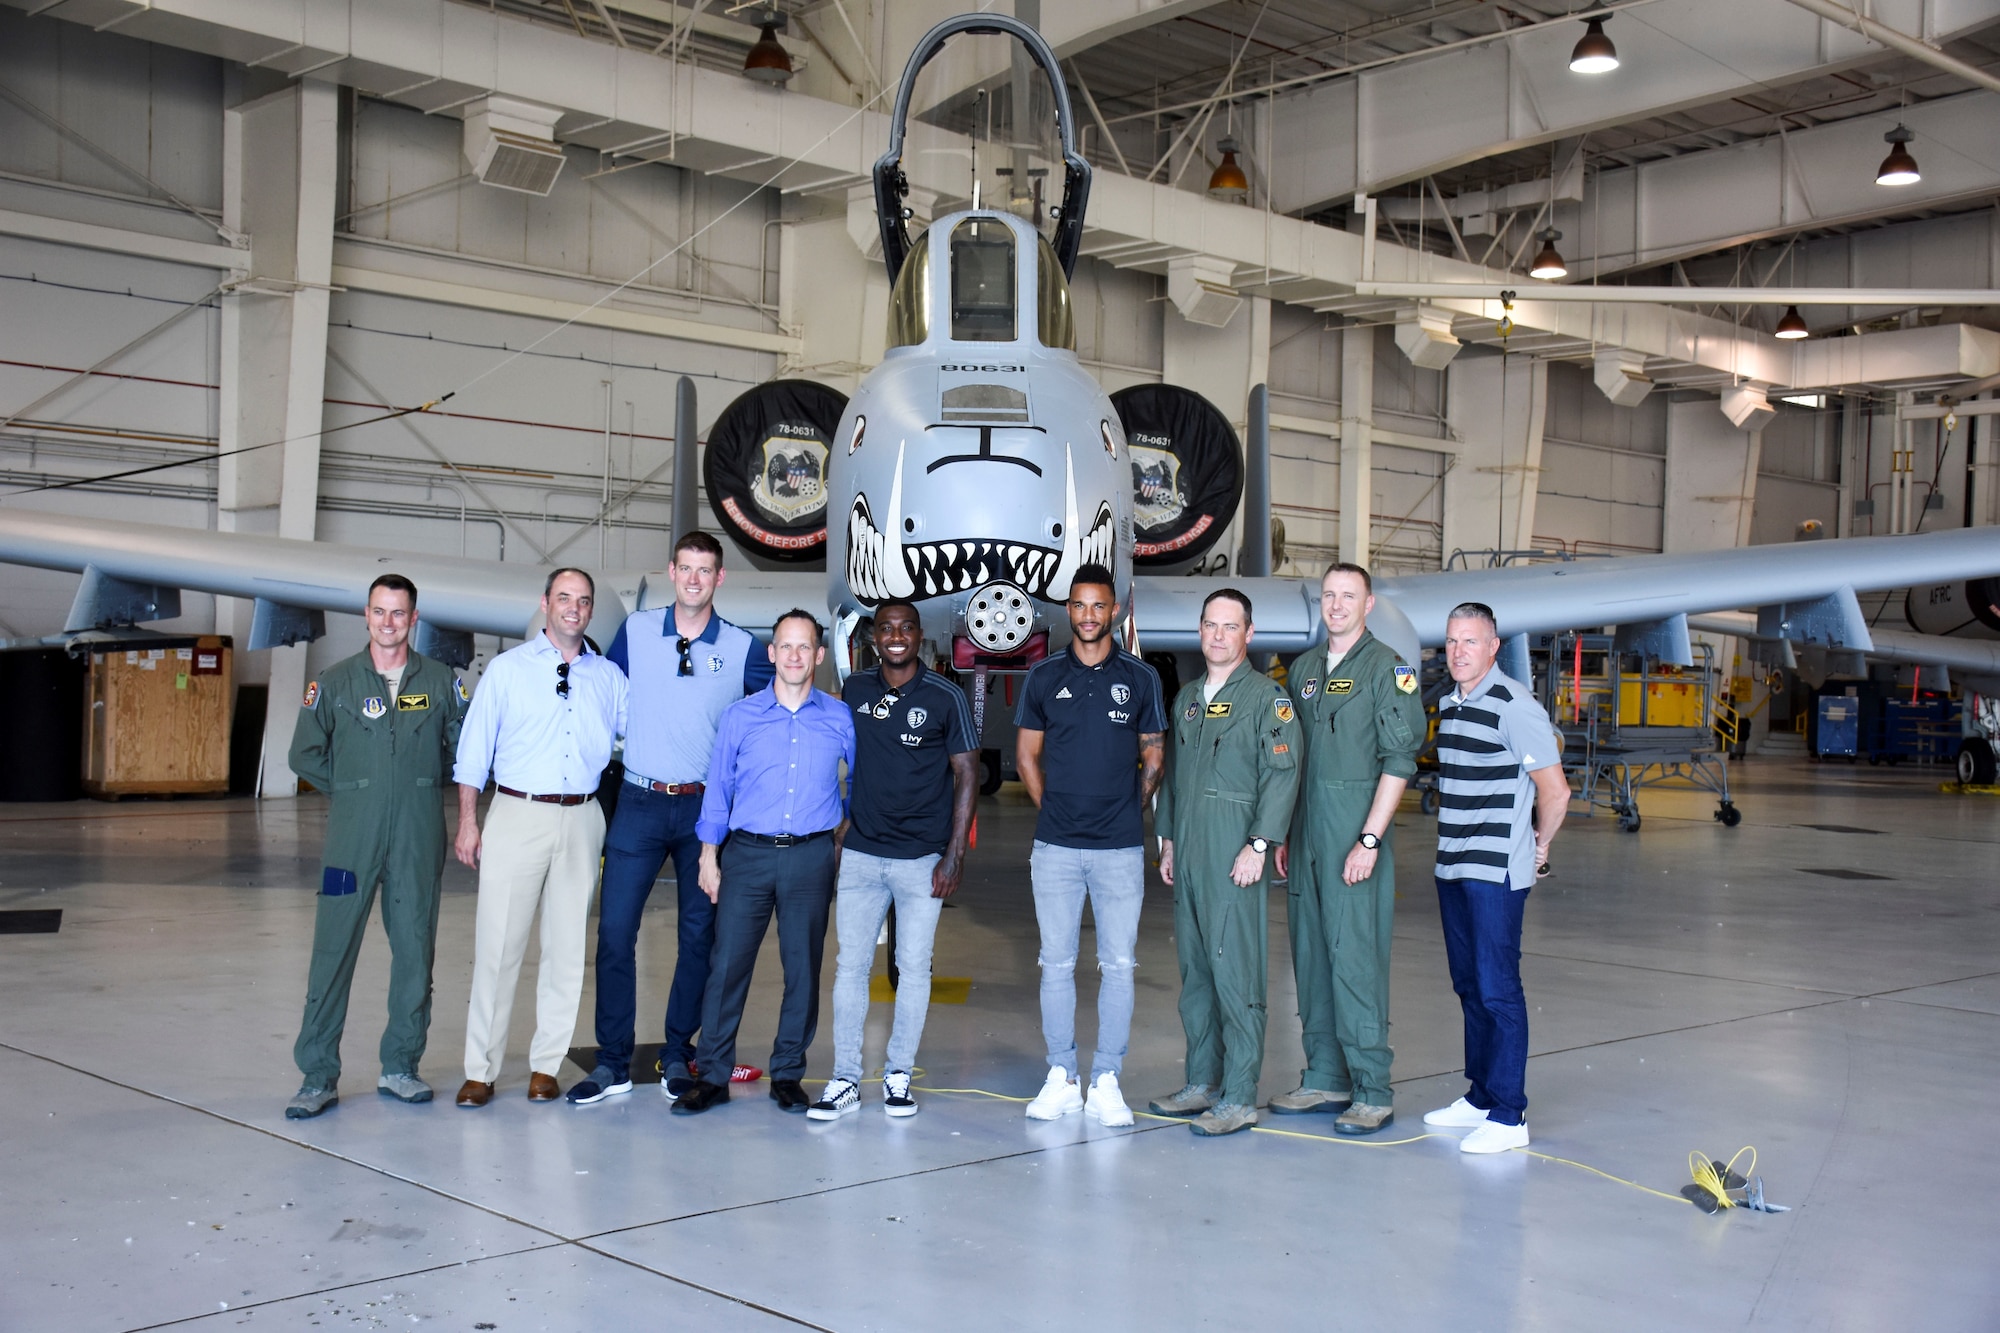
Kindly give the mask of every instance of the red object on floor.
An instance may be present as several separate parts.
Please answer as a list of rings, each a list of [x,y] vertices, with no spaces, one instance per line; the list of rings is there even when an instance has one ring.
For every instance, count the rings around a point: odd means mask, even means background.
[[[733,1067],[730,1082],[735,1083],[753,1083],[764,1079],[764,1072],[761,1068],[739,1064]],[[690,1076],[699,1077],[699,1068],[692,1061],[689,1066]]]

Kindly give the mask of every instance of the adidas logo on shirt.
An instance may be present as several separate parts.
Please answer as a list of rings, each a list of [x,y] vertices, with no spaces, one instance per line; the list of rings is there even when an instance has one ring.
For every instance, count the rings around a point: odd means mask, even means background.
[[[1066,686],[1059,690],[1054,697],[1057,699],[1067,699],[1074,698]]]

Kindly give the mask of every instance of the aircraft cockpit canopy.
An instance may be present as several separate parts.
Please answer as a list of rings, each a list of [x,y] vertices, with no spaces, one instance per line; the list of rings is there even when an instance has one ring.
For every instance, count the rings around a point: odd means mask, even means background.
[[[1014,342],[1021,338],[1017,255],[1021,235],[999,218],[974,216],[959,221],[949,233],[947,282],[949,337],[953,342]],[[890,302],[890,346],[914,346],[928,340],[932,311],[931,237],[927,233],[916,240],[895,283]],[[1039,342],[1052,349],[1075,350],[1075,333],[1070,293],[1059,263],[1046,238],[1032,232],[1036,248],[1035,329]]]

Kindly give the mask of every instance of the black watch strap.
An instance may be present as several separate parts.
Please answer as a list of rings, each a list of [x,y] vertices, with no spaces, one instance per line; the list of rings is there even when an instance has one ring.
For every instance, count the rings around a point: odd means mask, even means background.
[[[1370,851],[1379,849],[1381,840],[1378,836],[1364,831],[1359,838],[1360,846]]]
[[[1268,840],[1261,837],[1254,837],[1249,840],[1248,846],[1254,851],[1261,855],[1267,853],[1270,845]]]

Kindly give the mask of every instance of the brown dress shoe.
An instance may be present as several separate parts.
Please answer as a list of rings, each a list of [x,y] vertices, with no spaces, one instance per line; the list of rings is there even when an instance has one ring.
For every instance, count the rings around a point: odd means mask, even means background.
[[[558,1100],[561,1095],[560,1087],[555,1077],[542,1073],[532,1073],[526,1092],[529,1100],[537,1102],[550,1102]]]
[[[490,1100],[494,1091],[493,1083],[466,1080],[456,1095],[456,1106],[470,1108],[484,1107]]]

